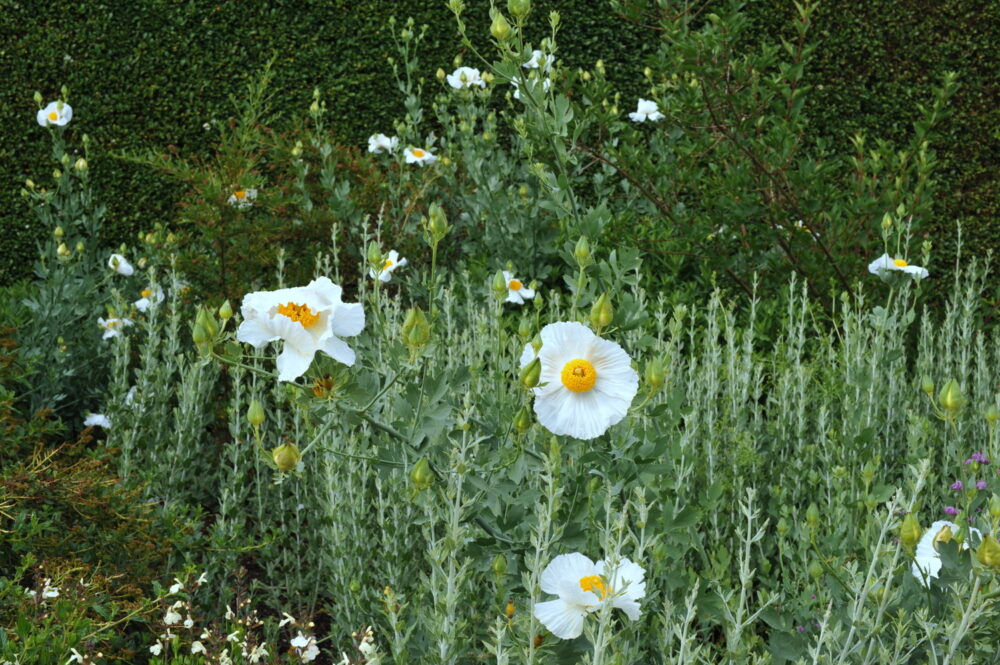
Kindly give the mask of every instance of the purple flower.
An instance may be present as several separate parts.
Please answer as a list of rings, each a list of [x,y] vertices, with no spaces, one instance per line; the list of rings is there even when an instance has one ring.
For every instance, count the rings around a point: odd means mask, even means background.
[[[805,626],[801,625],[800,625],[796,627],[796,630],[801,633],[806,631],[806,630]]]
[[[963,488],[963,483],[960,481],[956,481],[949,487],[953,490],[962,490]]]
[[[972,454],[971,458],[974,460],[983,464],[988,464],[989,462],[988,460],[982,452],[977,452]]]
[[[956,507],[950,506],[946,506],[943,511],[945,514],[953,516],[958,515],[960,511]]]
[[[977,481],[976,486],[977,490],[985,490],[987,487],[987,482],[983,480]]]

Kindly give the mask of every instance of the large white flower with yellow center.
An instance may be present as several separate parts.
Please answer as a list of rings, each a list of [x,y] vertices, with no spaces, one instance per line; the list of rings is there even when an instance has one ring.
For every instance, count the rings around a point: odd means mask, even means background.
[[[164,291],[158,286],[151,285],[141,291],[139,299],[133,303],[137,310],[144,313],[152,306],[159,305],[164,299]]]
[[[399,141],[398,137],[389,137],[380,133],[371,135],[368,139],[368,152],[377,154],[394,152],[398,145]]]
[[[899,258],[893,260],[888,254],[884,254],[868,265],[869,272],[881,276],[885,273],[891,271],[898,271],[913,275],[918,279],[922,279],[928,277],[929,273],[927,269],[919,266],[909,264],[907,260]]]
[[[319,277],[306,286],[250,293],[244,297],[241,309],[243,320],[237,331],[237,340],[260,348],[273,341],[284,340],[284,347],[277,360],[280,381],[292,381],[302,375],[309,367],[317,351],[322,351],[336,360],[350,366],[355,363],[355,352],[340,338],[358,335],[364,327],[364,312],[361,303],[345,303],[341,301],[342,289],[326,277]]]
[[[258,194],[257,189],[254,188],[236,189],[229,197],[228,204],[240,210],[247,210],[253,206]]]
[[[945,520],[934,521],[931,527],[922,536],[917,546],[911,570],[912,573],[923,586],[929,587],[931,579],[938,578],[943,564],[941,557],[938,551],[938,543],[950,541],[959,531],[960,527],[955,523]],[[975,533],[982,540],[981,530],[970,527],[968,535]],[[967,536],[961,546],[963,550],[971,547]]]
[[[133,322],[126,318],[109,317],[108,318],[98,317],[98,326],[104,331],[102,339],[106,340],[111,338],[120,336],[124,327],[132,326]]]
[[[480,70],[468,67],[459,67],[451,74],[446,77],[447,83],[453,88],[458,89],[467,88],[475,85],[485,89],[486,83],[481,76]]]
[[[425,149],[414,147],[408,147],[404,150],[405,162],[409,164],[416,164],[421,165],[434,163],[437,159],[435,155]]]
[[[557,595],[558,599],[534,604],[533,614],[552,634],[561,639],[573,639],[582,635],[585,617],[609,603],[615,608],[621,609],[632,622],[639,619],[641,611],[638,601],[645,596],[644,568],[624,557],[615,568],[610,570],[605,561],[594,562],[579,552],[556,556],[541,574],[540,585],[544,592]]]
[[[534,410],[540,424],[554,434],[567,435],[582,439],[592,439],[601,435],[610,427],[623,419],[638,389],[638,375],[631,365],[631,358],[618,344],[598,337],[588,327],[576,322],[560,322],[547,325],[540,332],[542,346],[538,354],[541,366],[539,387],[535,388]]]
[[[41,126],[46,127],[54,125],[59,126],[64,126],[72,119],[73,115],[72,107],[61,101],[53,101],[43,108],[38,110],[36,118],[38,122]]]
[[[635,122],[657,121],[666,117],[659,112],[658,105],[655,101],[639,98],[636,111],[628,114],[630,119]]]
[[[533,299],[535,295],[535,291],[525,286],[522,281],[515,278],[512,272],[504,270],[503,275],[507,283],[508,293],[506,302],[518,304],[524,304],[526,299]]]
[[[398,268],[407,264],[407,259],[399,257],[397,250],[390,250],[381,267],[377,272],[374,268],[370,269],[369,274],[372,279],[378,278],[381,282],[387,282],[391,280],[392,272]]]

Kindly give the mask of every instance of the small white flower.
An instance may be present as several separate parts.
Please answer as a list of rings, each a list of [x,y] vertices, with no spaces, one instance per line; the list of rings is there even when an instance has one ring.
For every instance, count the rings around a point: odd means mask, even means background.
[[[528,69],[540,69],[546,73],[550,72],[555,62],[554,58],[545,54],[540,50],[532,50],[532,56],[527,62],[523,63],[522,67]]]
[[[421,148],[408,147],[404,150],[405,162],[409,164],[416,164],[421,165],[434,163],[437,159],[435,155],[428,151]]]
[[[533,608],[533,615],[559,639],[573,639],[582,634],[584,621],[587,615],[598,610],[607,603],[623,611],[630,620],[635,621],[639,619],[641,612],[638,601],[645,596],[644,568],[624,557],[613,570],[608,570],[605,561],[592,562],[589,558],[578,552],[556,556],[542,572],[540,583],[542,590],[550,594],[557,595],[559,599],[538,603]]]
[[[407,265],[407,259],[399,257],[397,250],[390,250],[381,268],[376,272],[374,268],[370,268],[369,275],[372,279],[378,278],[381,282],[389,282],[392,276],[392,272],[398,268]]]
[[[624,418],[638,389],[638,376],[627,353],[616,343],[600,338],[584,325],[576,322],[559,322],[546,325],[540,332],[542,343],[538,356],[541,362],[540,385],[535,388],[534,410],[540,424],[554,434],[572,436],[581,439],[594,439]]]
[[[75,648],[71,648],[72,656],[68,659],[67,664],[75,661],[76,662],[81,665],[84,665],[85,661],[85,657],[76,651]]]
[[[240,642],[240,631],[238,630],[231,633],[226,636],[226,641],[236,643]]]
[[[233,192],[228,199],[228,204],[240,210],[245,210],[252,207],[257,197],[258,191],[254,188],[249,188],[245,189],[238,189]]]
[[[183,601],[177,601],[169,607],[167,612],[164,617],[164,624],[167,626],[171,626],[179,624],[182,620],[182,615],[177,610],[183,606]]]
[[[157,642],[157,643],[149,647],[149,650],[152,655],[157,656],[161,654],[163,646],[161,642]]]
[[[183,583],[177,578],[175,578],[175,583],[169,587],[169,593],[174,594],[179,593],[184,587]]]
[[[868,267],[869,272],[881,276],[885,276],[890,271],[900,271],[914,276],[918,279],[922,279],[928,277],[929,273],[927,269],[919,266],[911,265],[904,259],[892,259],[888,254],[884,254],[871,263]]]
[[[40,126],[46,127],[54,125],[59,126],[64,126],[73,118],[73,111],[71,106],[61,101],[52,101],[44,108],[38,110],[36,118]]]
[[[297,624],[297,620],[294,617],[287,613],[283,612],[284,617],[279,623],[279,628],[290,623],[293,624]]]
[[[389,137],[380,133],[371,135],[368,139],[368,152],[377,154],[394,152],[398,146],[399,140],[397,136]]]
[[[103,414],[91,413],[86,416],[84,423],[84,427],[93,427],[98,426],[104,429],[111,429],[111,423],[108,417]]]
[[[486,83],[481,77],[480,69],[466,67],[459,67],[451,74],[446,77],[448,84],[453,88],[458,89],[467,88],[477,84],[481,88],[485,88]]]
[[[340,338],[358,335],[364,327],[364,312],[361,303],[344,303],[341,299],[342,289],[325,276],[310,282],[307,286],[251,293],[244,297],[241,310],[244,319],[237,330],[237,339],[260,349],[271,341],[284,340],[284,347],[277,359],[280,381],[292,381],[302,375],[309,367],[317,351],[321,351],[345,365],[352,366],[356,359],[355,352]]]
[[[629,113],[629,118],[636,122],[643,122],[647,120],[652,121],[658,121],[666,116],[659,112],[657,102],[650,100],[646,100],[641,98],[638,100],[637,111]]]
[[[937,549],[937,543],[950,541],[958,532],[960,528],[957,524],[946,520],[939,520],[934,522],[922,536],[917,546],[911,572],[924,587],[929,587],[931,579],[938,578],[943,563]],[[978,529],[970,527],[968,536],[975,532],[981,542],[983,533]],[[970,545],[968,537],[961,544],[962,550],[969,549]]]
[[[59,597],[59,588],[50,585],[51,581],[50,579],[46,579],[44,585],[42,593],[42,599],[51,599]],[[110,423],[107,425],[110,426]]]
[[[195,582],[195,586],[199,587],[207,581],[207,571],[205,571],[199,575]]]
[[[190,615],[184,620],[183,624],[185,628],[192,628],[194,624],[193,620]]]
[[[203,644],[199,641],[194,641],[191,645],[191,654],[195,655],[199,653],[207,653],[205,648]]]
[[[151,307],[160,304],[164,299],[164,291],[158,286],[151,285],[141,291],[139,299],[133,303],[137,310],[144,313]]]
[[[515,77],[510,80],[515,89],[513,95],[514,99],[521,100],[520,87],[522,82],[519,78]],[[548,92],[551,87],[551,81],[548,77],[542,80],[542,87],[545,92]]]
[[[120,254],[113,254],[109,257],[108,266],[117,273],[123,276],[130,276],[134,274],[134,267]]]
[[[533,299],[535,295],[535,291],[523,285],[522,281],[515,278],[512,272],[504,270],[503,275],[506,281],[508,289],[507,302],[518,304],[524,304],[526,299]]]
[[[319,650],[313,638],[305,636],[300,631],[297,636],[291,640],[290,644],[299,658],[301,662],[309,662],[315,659],[319,655]]]
[[[98,325],[104,332],[102,339],[106,340],[110,338],[119,336],[123,328],[133,325],[132,321],[126,318],[109,317],[107,320],[99,316],[98,321]]]
[[[266,649],[266,642],[252,648],[249,654],[244,654],[251,664],[257,664],[263,659],[268,657],[268,653]]]

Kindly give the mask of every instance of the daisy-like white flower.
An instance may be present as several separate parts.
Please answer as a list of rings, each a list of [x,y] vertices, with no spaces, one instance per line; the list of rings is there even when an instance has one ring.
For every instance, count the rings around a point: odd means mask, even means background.
[[[911,572],[923,586],[929,587],[931,579],[938,578],[943,564],[937,549],[937,543],[950,541],[958,532],[960,528],[957,524],[946,520],[940,520],[934,522],[922,536],[917,545]],[[969,528],[969,535],[974,532],[982,541],[982,534],[979,529]],[[960,545],[963,550],[970,547],[968,538]]]
[[[126,277],[134,274],[134,267],[120,254],[112,254],[109,258],[108,263],[108,267],[115,271],[116,273]]]
[[[237,339],[259,348],[279,339],[284,341],[284,347],[277,360],[280,381],[292,381],[302,375],[309,367],[317,351],[322,351],[336,360],[349,366],[355,363],[355,352],[340,338],[358,335],[364,327],[364,312],[361,303],[344,303],[341,299],[342,289],[326,277],[321,277],[310,282],[307,286],[249,293],[244,297],[241,310],[244,319],[237,331]]]
[[[629,118],[636,122],[653,121],[657,121],[665,117],[658,109],[658,105],[655,101],[639,98],[636,112],[629,113]]]
[[[307,637],[300,632],[297,636],[291,640],[290,645],[302,663],[309,662],[314,660],[319,654],[319,650],[313,637],[309,636]]]
[[[238,189],[233,192],[228,199],[228,204],[240,210],[246,210],[253,206],[258,194],[257,189],[253,188]]]
[[[522,67],[528,69],[540,69],[546,73],[550,72],[553,66],[555,61],[553,57],[545,54],[540,50],[532,50],[531,58],[527,62],[523,63]]]
[[[408,147],[404,150],[405,162],[409,164],[416,164],[421,165],[434,163],[437,159],[435,155],[428,151],[421,148]]]
[[[394,152],[398,146],[399,140],[397,136],[389,137],[383,134],[380,133],[371,135],[368,139],[368,152],[377,154]]]
[[[486,83],[481,76],[480,70],[473,68],[463,66],[458,68],[451,74],[446,77],[447,83],[453,88],[458,89],[467,88],[475,85],[485,89]]]
[[[535,389],[534,410],[540,424],[554,434],[568,435],[581,439],[592,439],[601,435],[610,427],[623,419],[638,389],[638,375],[631,365],[631,358],[618,344],[598,337],[588,327],[576,322],[559,322],[546,325],[540,332],[542,343],[538,356],[541,364],[540,385]]]
[[[132,321],[126,318],[122,318],[110,317],[106,319],[99,317],[98,322],[99,327],[105,331],[101,338],[105,340],[115,337],[120,336],[123,328],[133,325]]]
[[[608,603],[621,610],[633,621],[638,620],[641,613],[638,601],[645,596],[644,568],[624,557],[614,569],[609,570],[605,561],[594,562],[579,552],[556,556],[541,574],[540,585],[544,592],[557,595],[559,599],[538,603],[533,607],[533,615],[559,639],[574,639],[582,634],[584,622],[587,615],[598,610]]]
[[[44,108],[38,110],[36,118],[40,126],[46,127],[54,125],[59,126],[64,126],[72,119],[73,113],[71,106],[61,101],[52,101]]]
[[[506,302],[520,304],[524,304],[525,300],[534,298],[535,294],[534,290],[527,287],[519,280],[515,278],[512,272],[504,270],[503,275],[507,283],[508,291]]]
[[[377,272],[374,268],[370,268],[369,275],[372,279],[378,278],[381,282],[387,282],[391,280],[392,272],[396,269],[407,264],[407,258],[401,258],[396,250],[390,250],[381,268]]]
[[[922,279],[928,277],[929,273],[927,269],[916,265],[911,265],[904,259],[898,258],[893,260],[888,254],[884,254],[869,264],[868,269],[872,274],[882,276],[891,271],[900,271],[914,276],[918,279]]]
[[[522,82],[519,78],[516,77],[511,79],[511,83],[515,89],[513,95],[514,99],[521,100],[520,90],[520,86]],[[542,82],[543,91],[548,92],[551,86],[551,79],[545,78]]]
[[[162,288],[151,285],[141,291],[139,299],[133,303],[137,310],[144,313],[152,306],[157,305],[164,300],[164,294]]]
[[[104,429],[111,429],[111,423],[108,417],[103,414],[91,413],[86,416],[84,423],[84,427],[93,427],[98,426]]]

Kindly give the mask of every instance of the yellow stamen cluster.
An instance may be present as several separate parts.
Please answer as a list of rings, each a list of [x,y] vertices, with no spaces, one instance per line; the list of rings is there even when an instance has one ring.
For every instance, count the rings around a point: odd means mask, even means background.
[[[585,392],[591,390],[594,386],[597,379],[597,372],[591,363],[583,359],[575,359],[566,363],[561,372],[561,381],[566,388],[574,392]]]
[[[58,113],[54,111],[51,111],[48,115],[48,119],[52,122],[56,122],[59,118]]]
[[[246,195],[246,190],[238,190],[234,192],[234,196],[239,200],[245,199]]]
[[[294,321],[300,322],[306,328],[313,326],[319,321],[320,317],[317,313],[313,312],[306,304],[299,304],[290,302],[277,307],[277,312],[289,318]]]
[[[508,285],[510,290],[517,291],[521,290],[523,286],[522,282],[515,279],[510,280]]]
[[[382,268],[383,271],[388,269],[392,267],[395,263],[390,259],[386,259],[384,264]]]
[[[413,155],[418,158],[423,158],[426,154],[424,150],[418,149],[413,149],[412,152]]]
[[[147,288],[147,289],[142,290],[140,295],[144,298],[148,298],[153,294],[152,290]]]
[[[589,591],[595,593],[601,601],[608,596],[610,592],[610,590],[605,584],[601,577],[597,575],[582,577],[579,581],[580,586],[583,591]]]
[[[893,262],[895,266],[900,267],[906,267],[909,265],[907,261],[903,259],[895,259]]]

